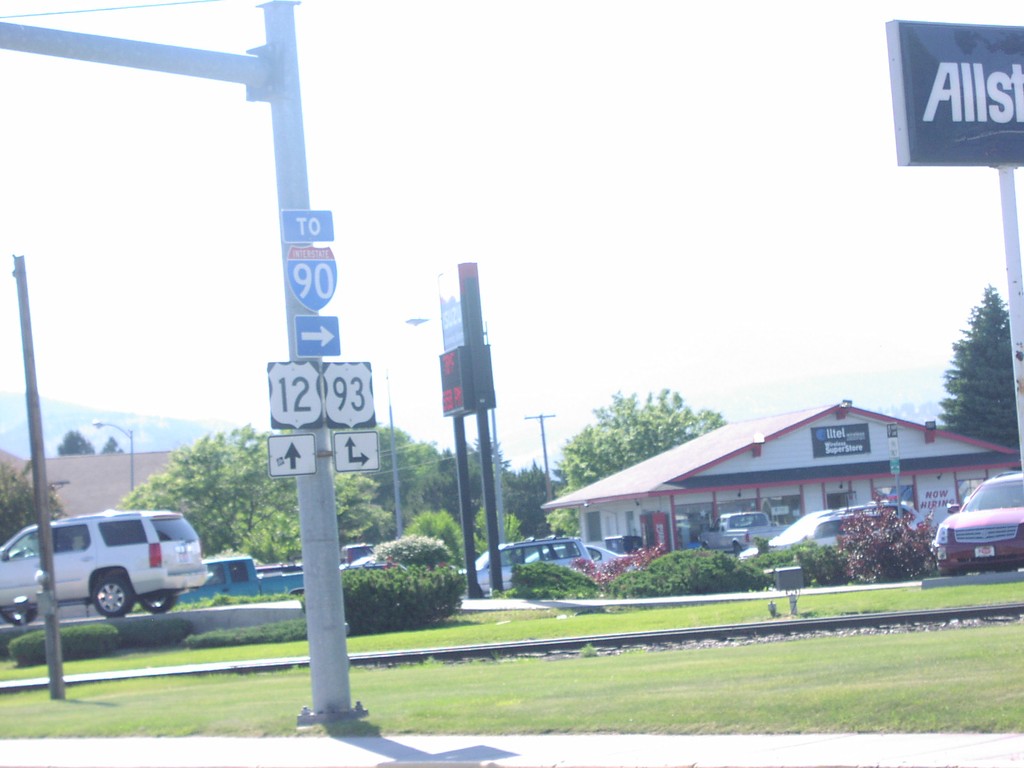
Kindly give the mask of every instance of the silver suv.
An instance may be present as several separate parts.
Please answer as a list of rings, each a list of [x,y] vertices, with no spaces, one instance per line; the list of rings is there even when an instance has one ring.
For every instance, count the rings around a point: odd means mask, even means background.
[[[59,603],[92,603],[104,617],[124,616],[138,603],[151,613],[161,613],[171,609],[181,592],[202,585],[208,574],[202,560],[200,540],[194,529],[181,514],[167,511],[108,511],[102,513],[59,520],[52,523],[55,596]],[[30,526],[20,531],[0,549],[0,617],[11,623],[29,623],[38,612],[34,604],[38,589],[35,573],[41,568],[38,526]]]
[[[521,542],[503,544],[499,546],[502,569],[502,584],[507,589],[511,586],[512,566],[540,562],[545,562],[568,567],[578,559],[593,560],[583,541],[577,538],[550,537],[543,539],[528,539]],[[491,587],[489,554],[484,552],[475,562],[478,583],[485,594]]]

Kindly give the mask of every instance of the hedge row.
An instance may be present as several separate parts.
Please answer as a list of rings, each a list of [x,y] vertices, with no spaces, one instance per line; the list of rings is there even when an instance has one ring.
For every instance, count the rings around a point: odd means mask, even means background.
[[[180,644],[192,631],[191,621],[174,618],[164,618],[157,620],[137,620],[68,626],[60,628],[62,658],[66,660],[95,658],[108,655],[120,649],[148,648]],[[33,630],[11,640],[7,648],[9,656],[14,659],[19,667],[46,664],[45,635],[44,630]]]

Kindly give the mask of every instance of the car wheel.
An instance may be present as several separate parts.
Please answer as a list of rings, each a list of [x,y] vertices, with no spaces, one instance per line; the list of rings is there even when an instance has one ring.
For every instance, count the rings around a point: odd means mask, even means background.
[[[99,613],[105,617],[121,617],[128,613],[134,605],[135,597],[129,580],[126,575],[119,573],[109,573],[103,575],[96,580],[92,593],[92,600]]]
[[[742,551],[743,551],[743,547],[738,541],[734,541],[732,545],[732,550],[734,555],[739,556]]]
[[[18,609],[7,609],[0,611],[0,616],[8,623],[17,626],[25,625],[30,623],[37,617],[37,611],[35,606],[28,606]]]
[[[155,614],[165,613],[175,606],[178,600],[178,595],[174,593],[168,593],[158,596],[139,597],[138,600],[141,606],[150,613]]]

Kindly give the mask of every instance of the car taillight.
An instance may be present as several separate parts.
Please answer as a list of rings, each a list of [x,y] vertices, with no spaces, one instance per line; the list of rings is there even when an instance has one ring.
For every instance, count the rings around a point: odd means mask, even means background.
[[[158,543],[151,543],[149,546],[149,565],[153,568],[157,568],[162,566],[162,554],[161,545]]]

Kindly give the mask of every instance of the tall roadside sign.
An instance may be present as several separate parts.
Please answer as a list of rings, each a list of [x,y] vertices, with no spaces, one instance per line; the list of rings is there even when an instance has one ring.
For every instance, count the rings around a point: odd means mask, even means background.
[[[496,406],[490,352],[484,338],[478,272],[476,263],[458,264],[457,283],[448,275],[441,275],[441,313],[444,350],[440,358],[443,415],[453,417],[468,596],[474,599],[483,596],[476,578],[473,526],[475,511],[471,506],[468,476],[468,453],[463,418],[471,413],[476,415],[482,467],[482,481],[492,590],[503,590],[499,545],[501,538],[498,521],[488,411]]]
[[[892,90],[897,158],[899,165],[920,166],[981,166],[997,168],[1000,182],[1004,245],[1009,287],[1009,314],[1020,455],[1024,463],[1024,299],[1014,169],[1024,163],[1024,27],[989,26],[891,21],[886,26]]]
[[[295,231],[315,242],[314,229],[320,240],[326,239],[328,219],[309,209],[307,172],[294,17],[295,2],[291,0],[269,0],[263,6],[267,42],[248,54],[231,54],[0,23],[0,48],[243,84],[249,101],[267,101],[271,106],[279,211],[285,212],[281,222],[282,261],[286,286],[291,278],[288,271],[289,240]],[[351,705],[343,600],[339,574],[340,554],[328,428],[324,425],[314,428],[315,471],[296,476],[301,533],[313,707],[303,707],[297,724],[326,723],[365,715],[361,705]],[[302,305],[291,288],[286,287],[286,321],[291,362],[298,358],[295,317],[317,312]],[[323,271],[309,276],[308,286],[314,296],[332,290]]]

